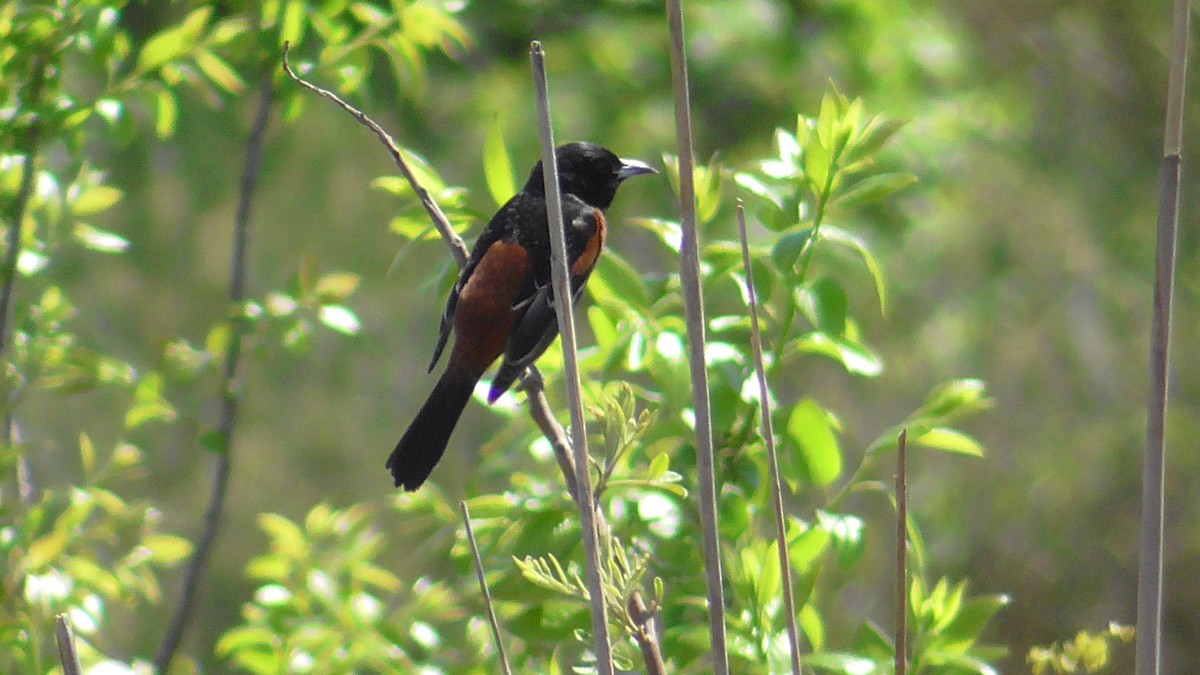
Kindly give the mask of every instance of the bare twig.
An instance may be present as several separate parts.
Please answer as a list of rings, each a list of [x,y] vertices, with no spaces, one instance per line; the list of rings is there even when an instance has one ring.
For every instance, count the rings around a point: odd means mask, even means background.
[[[1143,461],[1142,510],[1140,527],[1137,614],[1136,672],[1140,675],[1157,675],[1161,670],[1161,638],[1163,579],[1163,539],[1165,496],[1165,423],[1168,393],[1169,365],[1169,344],[1180,200],[1182,134],[1190,13],[1188,0],[1177,0],[1174,4],[1173,29],[1161,180],[1160,202],[1157,222],[1156,273],[1150,357],[1150,382],[1145,453]]]
[[[59,614],[56,620],[56,640],[59,652],[63,675],[82,675],[83,671],[79,660],[73,631],[66,614]]]
[[[232,467],[233,438],[240,397],[239,368],[245,330],[242,305],[245,299],[248,236],[254,195],[261,172],[265,134],[273,101],[272,77],[269,68],[262,78],[256,115],[248,138],[235,220],[234,243],[231,259],[231,276],[229,298],[231,317],[231,334],[224,360],[220,412],[216,431],[223,445],[217,455],[209,504],[205,514],[203,531],[185,571],[182,595],[155,657],[156,672],[166,672],[180,644],[196,606],[201,581],[220,528]]]
[[[540,372],[535,366],[529,365],[520,381],[520,388],[526,393],[531,416],[545,437],[551,444],[568,492],[573,500],[578,501],[578,492],[576,484],[575,465],[570,442],[565,431],[552,414],[544,389],[544,381]]]
[[[907,622],[908,608],[907,553],[907,471],[906,467],[907,453],[907,429],[902,429],[898,439],[898,461],[895,488],[897,504],[897,556],[896,587],[897,603],[894,672],[898,675],[904,675],[907,671]]]
[[[741,241],[751,323],[751,342],[759,388],[763,435],[766,446],[777,530],[776,535],[788,629],[792,670],[795,675],[800,675],[801,671],[799,632],[797,624],[797,610],[794,599],[781,483],[771,417],[770,396],[765,369],[757,305],[743,201],[739,199],[736,207],[739,232]]]
[[[636,625],[635,638],[643,655],[643,659],[647,668],[647,675],[665,675],[666,668],[660,648],[654,626],[654,613],[648,608],[639,592],[635,592],[630,595],[627,607],[630,617]]]
[[[682,239],[680,267],[687,328],[697,443],[696,448],[700,483],[698,487],[701,512],[714,673],[721,675],[729,673],[725,631],[725,613],[722,580],[714,462],[714,445],[711,426],[711,411],[705,362],[705,325],[699,266],[699,254],[694,181],[694,158],[682,4],[682,0],[666,0],[672,43],[671,55],[679,162],[679,174]]]
[[[569,272],[568,268],[561,196],[550,112],[544,52],[539,41],[531,44],[530,56],[533,72],[542,145],[542,164],[550,227],[551,255],[551,272],[559,331],[561,337],[571,422],[571,437],[575,468],[576,502],[581,514],[581,524],[591,605],[591,615],[597,668],[601,675],[610,675],[614,672],[600,564],[600,549],[596,526],[596,512],[590,482],[586,431],[581,397]]]
[[[399,148],[389,134],[377,123],[365,114],[339,97],[334,93],[305,81],[294,72],[288,59],[290,45],[285,41],[283,55],[283,65],[288,76],[301,86],[333,102],[350,114],[361,124],[369,128],[386,148],[403,175],[410,185],[433,222],[460,268],[464,266],[469,256],[469,251],[463,241],[454,231],[447,217],[426,189],[422,186],[404,158]]]
[[[467,539],[472,552],[476,572],[493,636],[498,653],[502,672],[506,675],[511,675],[511,670],[509,666],[499,627],[494,610],[491,596],[486,580],[483,566],[470,518],[469,510],[465,501],[461,501],[460,505],[463,517]]]

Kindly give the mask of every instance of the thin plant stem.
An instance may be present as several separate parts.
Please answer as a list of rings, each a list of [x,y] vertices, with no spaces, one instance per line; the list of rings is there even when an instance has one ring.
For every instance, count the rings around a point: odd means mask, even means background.
[[[898,438],[898,455],[895,488],[897,507],[896,595],[897,599],[894,673],[898,675],[905,675],[907,671],[907,612],[908,600],[907,561],[907,522],[908,518],[907,499],[907,429],[903,429]]]
[[[1145,452],[1143,460],[1142,507],[1139,542],[1139,567],[1138,571],[1136,669],[1137,675],[1158,675],[1161,671],[1161,642],[1163,583],[1163,542],[1165,499],[1165,431],[1170,363],[1169,344],[1179,216],[1183,118],[1190,12],[1188,0],[1177,0],[1174,4],[1172,39],[1157,231],[1153,319],[1150,352],[1150,381]]]
[[[413,190],[446,244],[460,269],[464,267],[470,252],[461,238],[455,233],[451,224],[440,207],[412,171],[392,137],[377,123],[365,114],[332,92],[312,84],[299,77],[292,68],[288,58],[290,45],[285,41],[283,55],[283,67],[290,78],[304,88],[333,102],[354,117],[358,122],[371,130],[386,148],[397,166]]]
[[[79,659],[73,631],[66,614],[59,614],[56,620],[56,640],[59,652],[63,675],[82,675],[83,671]]]
[[[196,607],[201,581],[206,571],[207,563],[220,529],[232,468],[233,439],[240,397],[239,369],[246,326],[242,311],[245,294],[249,229],[255,191],[262,169],[265,134],[273,102],[272,78],[269,70],[262,76],[257,110],[248,138],[240,185],[239,200],[235,216],[229,299],[231,314],[231,334],[224,360],[220,409],[216,432],[222,445],[217,455],[209,502],[204,519],[204,528],[184,573],[183,592],[154,658],[156,672],[166,673],[178,649]]]
[[[596,514],[590,481],[586,430],[583,412],[572,303],[561,198],[552,127],[544,53],[540,41],[531,44],[530,56],[533,73],[542,149],[542,163],[550,227],[551,257],[551,271],[556,313],[564,358],[564,372],[567,389],[571,423],[571,445],[573,450],[577,491],[576,502],[581,514],[581,524],[591,608],[591,614],[597,669],[601,675],[612,675],[613,667],[600,560],[600,546],[596,526]]]
[[[754,285],[744,206],[739,198],[736,209],[746,280],[749,310],[751,321],[751,343],[759,388],[763,435],[766,446],[776,524],[776,536],[787,621],[793,675],[801,675],[800,645],[788,547],[781,481],[771,418],[770,393],[765,370],[760,326],[758,314],[756,289]]]
[[[500,662],[502,672],[506,675],[511,675],[512,672],[508,663],[506,654],[489,589],[486,581],[484,569],[472,526],[468,507],[466,501],[461,501],[460,505],[464,522],[466,535],[473,557],[474,564],[490,625]]]
[[[667,0],[668,21],[671,35],[671,59],[679,164],[680,203],[682,227],[680,269],[688,337],[689,359],[695,418],[697,463],[700,483],[698,487],[703,539],[713,672],[717,675],[726,675],[729,671],[725,629],[725,614],[716,492],[714,446],[705,356],[705,324],[699,265],[699,254],[694,177],[694,156],[682,0]]]

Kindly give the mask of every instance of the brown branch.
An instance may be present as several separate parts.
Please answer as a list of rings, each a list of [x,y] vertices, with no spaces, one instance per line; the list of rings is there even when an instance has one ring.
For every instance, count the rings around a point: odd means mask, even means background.
[[[544,391],[544,380],[539,370],[531,365],[526,370],[518,387],[526,393],[530,415],[545,437],[551,444],[568,492],[572,499],[578,502],[578,495],[575,466],[570,443],[565,431],[553,415]]]
[[[501,666],[504,675],[511,675],[511,670],[507,658],[493,606],[491,595],[486,581],[484,569],[472,526],[468,507],[466,501],[461,501],[460,505],[465,527],[466,536],[472,552],[474,564],[477,576]]]
[[[235,428],[240,397],[239,368],[246,326],[242,307],[245,297],[248,240],[251,211],[255,192],[262,169],[265,134],[273,102],[272,78],[269,68],[262,78],[256,115],[249,134],[240,185],[240,193],[235,219],[234,243],[231,259],[231,275],[229,297],[232,333],[224,360],[220,411],[217,430],[222,446],[217,456],[209,504],[204,517],[204,529],[185,571],[183,589],[179,603],[165,633],[155,657],[155,670],[161,673],[167,672],[186,630],[196,605],[201,581],[220,528],[232,469],[233,434]]]
[[[377,123],[365,114],[330,91],[309,83],[298,76],[291,67],[288,57],[290,45],[285,41],[283,53],[283,67],[290,78],[304,88],[335,103],[374,133],[387,150],[425,209],[434,225],[438,230],[459,267],[463,267],[469,257],[469,251],[461,238],[454,231],[447,217],[426,189],[422,186],[404,158],[399,148],[389,134]]]
[[[655,613],[647,607],[640,593],[634,592],[629,599],[627,609],[637,629],[634,636],[642,652],[648,675],[665,675],[666,669],[654,626]]]
[[[79,659],[73,631],[66,614],[59,614],[56,620],[56,640],[59,652],[63,675],[82,675],[83,671]]]
[[[576,502],[581,516],[581,532],[584,549],[597,671],[602,675],[611,675],[614,671],[602,576],[600,544],[596,523],[596,505],[592,496],[588,459],[587,436],[584,416],[576,346],[571,286],[567,260],[565,227],[549,104],[545,57],[540,42],[533,41],[530,51],[541,139],[543,176],[548,210],[551,251],[551,277],[556,314],[564,358],[564,373],[567,387],[571,424],[571,432],[577,494]]]
[[[736,209],[738,228],[741,241],[751,324],[751,344],[754,357],[756,375],[759,387],[763,435],[766,447],[776,525],[776,537],[787,621],[792,671],[796,675],[801,675],[800,644],[792,581],[781,482],[771,416],[770,395],[764,364],[761,333],[758,314],[756,289],[754,285],[744,206],[739,198]]]
[[[1165,499],[1166,442],[1165,435],[1170,365],[1169,343],[1180,207],[1180,188],[1184,109],[1190,11],[1188,0],[1176,0],[1174,7],[1159,205],[1156,234],[1155,284],[1153,298],[1153,318],[1149,365],[1151,386],[1149,394],[1145,453],[1143,459],[1142,509],[1140,526],[1135,668],[1138,675],[1157,675],[1161,670],[1163,575],[1163,542]]]
[[[907,499],[907,429],[902,429],[898,439],[898,462],[895,487],[897,507],[896,595],[897,593],[895,652],[894,671],[896,675],[905,675],[907,671],[907,625],[908,603],[907,548],[907,522],[908,518]]]
[[[699,475],[699,494],[711,643],[714,673],[725,675],[729,672],[725,627],[725,614],[716,490],[714,449],[705,355],[705,323],[699,264],[699,254],[694,177],[694,156],[682,0],[667,0],[667,5],[671,42],[671,58],[678,152],[682,236],[680,271],[688,338],[689,359],[695,418],[697,464]]]

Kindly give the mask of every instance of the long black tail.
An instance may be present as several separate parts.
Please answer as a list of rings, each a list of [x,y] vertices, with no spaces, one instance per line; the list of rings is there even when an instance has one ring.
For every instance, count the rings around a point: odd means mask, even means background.
[[[448,370],[441,378],[390,456],[386,464],[392,475],[397,487],[402,487],[407,491],[413,491],[422,485],[443,455],[451,435],[473,391],[477,378],[464,377]]]

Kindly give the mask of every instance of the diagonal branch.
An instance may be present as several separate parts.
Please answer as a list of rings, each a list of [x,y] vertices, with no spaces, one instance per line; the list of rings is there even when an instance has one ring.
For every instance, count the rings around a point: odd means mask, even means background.
[[[414,191],[460,268],[464,266],[469,256],[469,252],[463,241],[454,231],[447,217],[426,189],[422,186],[404,158],[399,148],[390,135],[377,123],[365,114],[339,97],[334,93],[305,81],[294,72],[288,59],[290,45],[285,41],[283,55],[283,66],[288,76],[305,89],[331,101],[353,116],[358,122],[371,130],[386,148],[397,166]]]
[[[800,645],[789,555],[781,482],[771,416],[770,394],[765,370],[757,305],[757,296],[754,284],[744,207],[739,198],[736,206],[738,227],[741,241],[751,324],[751,342],[760,394],[760,407],[762,415],[762,430],[767,452],[768,465],[772,490],[772,498],[777,528],[776,534],[783,593],[785,604],[793,675],[801,675]]]

